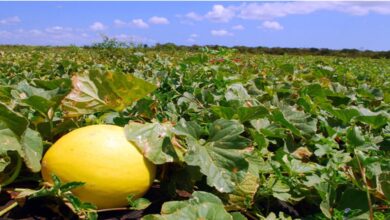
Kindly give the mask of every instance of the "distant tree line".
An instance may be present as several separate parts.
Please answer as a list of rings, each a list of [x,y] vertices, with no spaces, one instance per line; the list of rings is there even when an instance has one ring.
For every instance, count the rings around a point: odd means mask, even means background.
[[[162,44],[158,43],[154,46],[150,46],[146,44],[138,43],[133,43],[123,42],[116,39],[103,36],[102,42],[84,46],[81,48],[90,49],[103,49],[109,53],[112,49],[128,49],[149,50],[169,52],[181,51],[188,52],[198,52],[201,48],[208,47],[209,49],[213,49],[226,48],[224,49],[232,48],[242,53],[259,54],[284,55],[311,55],[326,56],[349,57],[355,58],[356,57],[365,57],[377,59],[385,58],[386,59],[390,59],[390,51],[373,51],[369,50],[347,49],[336,50],[325,48],[294,48],[272,47],[264,47],[260,46],[256,47],[238,46],[229,47],[217,45],[195,45],[189,46],[177,45],[173,43],[168,43]],[[0,49],[11,48],[18,50],[23,50],[25,47],[38,49],[51,48],[66,49],[79,47],[73,45],[69,46],[39,46],[17,45],[0,45]]]
[[[376,59],[383,58],[390,59],[390,51],[373,51],[369,50],[347,49],[336,50],[325,48],[294,48],[272,47],[263,47],[261,46],[257,47],[237,46],[229,47],[217,45],[207,45],[207,47],[211,49],[224,48],[233,48],[243,53],[260,54],[285,55],[310,55],[327,56],[350,57],[367,57]],[[179,51],[177,50],[186,51],[199,51],[199,49],[206,46],[192,45],[194,46],[183,46],[170,43],[165,44],[157,44],[151,48],[158,51]]]

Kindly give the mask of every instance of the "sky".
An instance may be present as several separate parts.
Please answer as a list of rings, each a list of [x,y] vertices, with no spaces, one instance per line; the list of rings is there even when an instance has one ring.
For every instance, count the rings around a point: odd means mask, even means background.
[[[0,44],[53,45],[88,45],[102,41],[103,35],[122,41],[153,45],[157,43],[174,43],[180,45],[206,45],[215,44],[229,46],[248,46],[317,48],[373,50],[390,50],[390,2],[339,2],[335,1],[315,2],[311,1],[285,2],[233,2],[210,1],[206,2],[0,2]]]

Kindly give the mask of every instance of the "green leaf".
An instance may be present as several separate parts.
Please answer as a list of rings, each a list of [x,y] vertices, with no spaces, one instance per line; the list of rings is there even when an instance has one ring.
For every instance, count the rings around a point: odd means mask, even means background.
[[[272,190],[272,195],[276,198],[282,201],[286,201],[287,202],[292,197],[290,193],[290,187],[286,184],[281,181],[282,180],[277,180],[273,178],[270,178],[269,183],[272,186],[270,187]]]
[[[173,131],[176,135],[188,137],[192,137],[196,139],[199,139],[200,137],[204,132],[201,126],[200,126],[195,122],[190,121],[186,121],[183,119],[182,118],[174,128]]]
[[[135,144],[145,157],[155,164],[161,164],[165,163],[172,162],[177,159],[177,155],[172,145],[170,140],[172,136],[172,124],[168,123],[150,123],[144,124],[133,122],[129,122],[129,124],[125,126],[125,132],[127,139]]]
[[[31,85],[25,80],[23,80],[17,84],[15,94],[19,94],[15,97],[22,99],[26,97],[34,96],[38,96],[48,100],[52,98],[57,92],[57,90],[56,89],[52,90],[46,90],[41,88],[37,88]]]
[[[359,127],[355,126],[351,127],[347,130],[346,138],[347,136],[347,142],[350,146],[357,147],[361,146],[365,144],[365,141],[363,136]]]
[[[42,158],[43,150],[43,144],[42,139],[39,133],[29,128],[28,127],[23,135],[22,135],[21,139],[21,143],[23,147],[23,158],[26,165],[32,172],[39,172],[41,169],[41,164],[40,162]]]
[[[233,220],[247,220],[247,219],[244,215],[239,212],[234,212],[230,213],[233,218]]]
[[[72,194],[66,194],[62,195],[68,200],[75,209],[76,211],[80,210],[80,206],[82,205],[82,201],[77,197]]]
[[[48,115],[49,110],[55,105],[55,102],[51,101],[40,96],[31,96],[27,98],[22,100],[23,103],[27,104],[33,108],[34,109],[38,111],[42,114],[44,115]]]
[[[317,126],[317,119],[312,118],[308,115],[301,111],[296,110],[292,107],[288,106],[284,104],[284,105],[281,106],[280,110],[275,110],[272,112],[273,118],[274,121],[278,123],[292,131],[292,133],[298,136],[301,136],[301,134],[307,136],[311,135],[315,133],[317,129],[316,124]]]
[[[145,209],[151,205],[151,203],[148,199],[144,198],[139,198],[134,200],[133,195],[131,195],[127,197],[128,203],[130,205],[130,209],[133,210],[141,210]]]
[[[326,105],[328,106],[321,106],[333,116],[339,119],[345,123],[345,124],[350,123],[351,120],[355,117],[359,116],[360,114],[358,110],[354,109],[350,109],[346,108],[347,109],[339,109]]]
[[[219,106],[213,106],[212,105],[211,110],[220,117],[224,119],[229,119],[227,120],[233,119],[236,114],[236,113],[235,109],[231,107]]]
[[[266,139],[264,135],[258,132],[253,129],[250,129],[250,133],[253,139],[257,144],[259,149],[262,149],[268,147],[268,143],[269,144],[267,139]]]
[[[305,93],[313,97],[315,96],[320,97],[326,97],[326,95],[328,92],[327,90],[321,87],[321,85],[313,83],[313,84],[308,85],[308,86],[304,89],[308,91]]]
[[[220,106],[214,106],[210,109],[212,109],[214,113],[215,113],[222,118],[227,119],[236,119],[241,121],[239,122],[244,122],[249,121],[255,119],[262,118],[268,115],[269,114],[268,110],[264,107],[263,106],[245,107],[241,107],[237,108]]]
[[[58,189],[59,189],[62,184],[62,182],[58,176],[53,173],[52,172],[51,177],[52,179],[54,184],[53,188]]]
[[[352,188],[347,188],[343,193],[340,200],[337,205],[337,209],[343,210],[347,208],[352,209],[358,209],[364,212],[369,210],[367,196],[366,192],[357,190]],[[355,202],[358,201],[360,202]]]
[[[277,122],[283,126],[287,128],[292,131],[292,133],[300,137],[301,133],[295,126],[285,119],[285,118],[282,112],[278,110],[276,110],[272,112],[273,118],[274,121]]]
[[[279,138],[286,138],[285,129],[280,127],[278,124],[274,123],[271,124],[269,120],[267,119],[259,119],[255,120],[252,120],[250,121],[251,125],[255,128],[255,130],[266,137]],[[256,143],[258,140],[255,139]]]
[[[89,211],[91,212],[87,212],[87,219],[90,220],[97,220],[98,219],[98,215],[96,211]]]
[[[230,210],[234,209],[237,210],[244,210],[249,208],[252,206],[254,198],[259,187],[260,183],[259,171],[259,167],[261,162],[256,156],[247,156],[246,158],[249,164],[248,171],[245,177],[242,182],[238,183],[232,193],[228,194],[228,203],[231,208]]]
[[[244,122],[249,121],[255,119],[262,118],[268,115],[269,113],[268,109],[262,106],[254,106],[252,107],[241,107],[237,109],[238,119],[242,122]]]
[[[378,128],[381,127],[389,122],[390,118],[389,113],[388,113],[385,111],[380,111],[374,112],[369,109],[362,107],[354,107],[359,113],[360,115],[355,118],[356,121],[362,122],[368,124],[374,128]]]
[[[71,80],[67,78],[59,78],[61,79],[45,80],[35,79],[34,82],[37,86],[42,88],[46,90],[52,90],[59,89],[64,92],[60,92],[62,93],[65,93],[71,89]]]
[[[226,100],[238,100],[242,102],[251,99],[251,98],[244,86],[240,83],[236,83],[231,85],[227,88],[227,91],[225,95]]]
[[[290,64],[284,64],[279,66],[282,71],[286,74],[294,74],[294,65]]]
[[[0,102],[2,102],[7,103],[11,101],[12,97],[11,93],[12,87],[8,86],[0,86]]]
[[[2,185],[6,185],[12,182],[17,176],[22,164],[21,160],[20,155],[22,151],[22,147],[19,142],[18,138],[10,129],[6,128],[4,129],[0,129],[0,186],[0,190]]]
[[[0,125],[3,124],[14,132],[16,135],[21,136],[26,129],[29,123],[27,119],[18,113],[10,109],[5,105],[1,103],[0,104]]]
[[[388,200],[390,200],[390,172],[388,171],[386,172],[382,172],[379,176],[379,183],[381,187],[381,189],[383,193]]]
[[[20,144],[19,139],[16,134],[9,129],[7,128],[3,128],[5,129],[0,129],[0,141],[1,145],[0,152],[5,153],[8,151],[15,151],[19,153],[20,154],[22,154],[22,147]]]
[[[0,152],[0,172],[3,172],[6,168],[11,162],[11,160],[7,153],[3,152]],[[2,179],[1,176],[0,174],[0,179]],[[2,182],[1,180],[0,182]]]
[[[83,182],[69,182],[67,183],[66,183],[62,185],[61,184],[60,190],[63,192],[67,192],[72,190],[78,187],[80,187],[86,184]]]
[[[188,151],[185,156],[185,162],[189,165],[201,167],[201,172],[207,176],[207,183],[211,186],[215,186],[219,192],[230,192],[234,190],[235,185],[241,182],[245,177],[248,166],[248,162],[245,160],[243,152],[241,150],[246,147],[249,143],[247,139],[239,135],[244,131],[243,125],[235,121],[231,121],[220,119],[213,123],[209,130],[210,132],[208,141],[205,143],[192,137],[186,139],[188,147]]]
[[[216,220],[223,219],[229,220],[233,220],[233,216],[228,213],[224,208],[222,201],[217,197],[210,193],[198,191],[195,191],[190,199],[186,201],[173,201],[164,203],[161,211],[161,215],[147,215],[143,217],[143,220],[168,220],[185,219],[194,220],[199,219]],[[235,215],[236,219],[238,217],[236,213]]]
[[[376,115],[374,116],[360,116],[356,117],[356,120],[370,125],[374,128],[379,128],[385,125],[386,125],[390,118],[382,115]]]
[[[292,173],[300,175],[305,174],[309,174],[314,172],[318,170],[320,170],[321,166],[315,163],[311,163],[311,162],[304,163],[300,160],[294,159],[289,160],[286,158],[288,158],[286,154],[283,158],[283,160],[285,163],[285,164],[290,171]]]
[[[221,119],[216,121],[212,125],[209,130],[209,137],[208,142],[215,147],[235,149],[242,149],[248,145],[249,140],[239,135],[244,131],[244,126],[236,121],[232,121]]]
[[[96,112],[100,112],[112,109],[117,111],[121,111],[130,104],[144,97],[156,89],[155,86],[141,79],[139,79],[129,74],[125,74],[118,71],[114,72],[104,71],[97,69],[81,74],[75,75],[72,78],[72,85],[73,87],[71,91],[64,99],[62,103],[62,107],[67,117],[75,117],[80,115],[93,113]]]

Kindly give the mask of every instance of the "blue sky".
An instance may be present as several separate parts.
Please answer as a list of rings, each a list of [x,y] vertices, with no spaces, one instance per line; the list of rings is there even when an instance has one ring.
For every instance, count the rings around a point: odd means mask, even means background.
[[[218,2],[213,2],[0,2],[0,44],[59,45],[88,45],[94,42],[100,42],[102,34],[124,41],[150,44],[171,42],[182,45],[197,45],[216,44],[230,46],[238,45],[251,46],[286,47],[310,47],[340,49],[347,48],[378,50],[390,50],[390,2],[254,2]]]

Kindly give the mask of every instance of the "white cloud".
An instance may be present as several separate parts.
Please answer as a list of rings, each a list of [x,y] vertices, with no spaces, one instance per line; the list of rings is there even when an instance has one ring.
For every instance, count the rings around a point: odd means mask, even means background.
[[[187,42],[192,43],[194,43],[198,40],[196,40],[199,36],[200,35],[193,33],[195,34],[191,34],[189,38],[188,37]]]
[[[193,43],[197,41],[193,38],[189,38],[187,40],[189,43]]]
[[[194,12],[191,12],[187,13],[184,17],[188,19],[196,21],[200,21],[203,20],[203,17],[200,15]]]
[[[366,15],[372,13],[376,14],[389,15],[390,13],[390,4],[387,2],[346,2],[343,4],[339,4],[339,7],[336,8],[337,11],[353,15],[359,16]]]
[[[228,22],[235,18],[253,20],[269,21],[278,18],[293,15],[305,15],[321,11],[329,11],[342,13],[354,16],[361,16],[373,13],[375,14],[390,15],[390,4],[387,2],[373,2],[331,1],[298,1],[294,2],[277,2],[255,3],[244,3],[237,5],[230,5],[228,6],[220,4],[213,5],[212,9],[204,15],[197,14],[193,10],[180,18],[188,19],[180,22],[192,25],[188,20],[199,21],[206,19],[215,22]]]
[[[234,35],[232,33],[227,31],[223,29],[219,29],[221,30],[212,30],[211,33],[212,36],[216,36],[221,37],[226,36],[230,36]]]
[[[124,27],[128,25],[126,22],[119,19],[115,19],[114,22],[114,26],[117,27]]]
[[[21,21],[21,20],[18,16],[15,16],[6,18],[0,20],[0,24],[6,25],[10,25],[20,23]]]
[[[319,11],[334,11],[348,14],[353,15],[365,15],[370,13],[385,14],[390,14],[390,4],[382,2],[350,2],[330,1],[325,2],[282,2],[260,3],[252,3],[248,4],[244,3],[234,9],[238,12],[237,17],[244,19],[269,20],[280,17],[284,17],[290,15],[301,15],[310,14]]]
[[[133,19],[132,21],[128,22],[119,19],[115,19],[113,23],[114,23],[114,26],[118,28],[129,27],[144,28],[142,29],[149,28],[149,24],[147,23],[142,19]],[[151,24],[158,25],[169,24],[169,20],[163,17],[160,17],[154,16],[150,18],[149,18],[148,22]]]
[[[40,30],[34,29],[33,29],[29,31],[32,35],[39,36],[44,35],[44,32]]]
[[[8,38],[12,37],[12,33],[8,31],[1,31],[0,29],[0,37],[3,38]]]
[[[84,34],[80,29],[74,29],[67,27],[58,26],[54,26],[43,29],[20,29],[9,31],[0,31],[0,44],[19,44],[42,45],[68,45],[77,43],[78,44],[90,44],[93,38]]]
[[[108,28],[102,23],[100,22],[94,22],[90,27],[91,30],[96,31],[102,31]]]
[[[148,24],[141,19],[133,19],[131,22],[132,25],[138,28],[148,28],[149,26]]]
[[[234,9],[230,7],[227,8],[222,5],[214,5],[212,11],[209,12],[204,16],[214,22],[229,22],[235,15]]]
[[[261,26],[262,28],[276,30],[283,30],[284,28],[281,24],[275,21],[264,21]]]
[[[236,25],[231,28],[233,30],[243,30],[246,28],[242,25]]]
[[[69,27],[55,26],[47,28],[44,30],[49,33],[56,34],[64,33],[67,32],[71,32],[73,29]]]
[[[308,14],[314,12],[318,10],[327,8],[331,6],[333,2],[274,2],[270,3],[258,3],[242,4],[237,8],[238,12],[238,17],[244,19],[266,20],[289,15],[300,14]]]
[[[169,20],[167,18],[163,17],[154,16],[150,18],[149,19],[149,23],[158,25],[163,24],[169,24]]]

